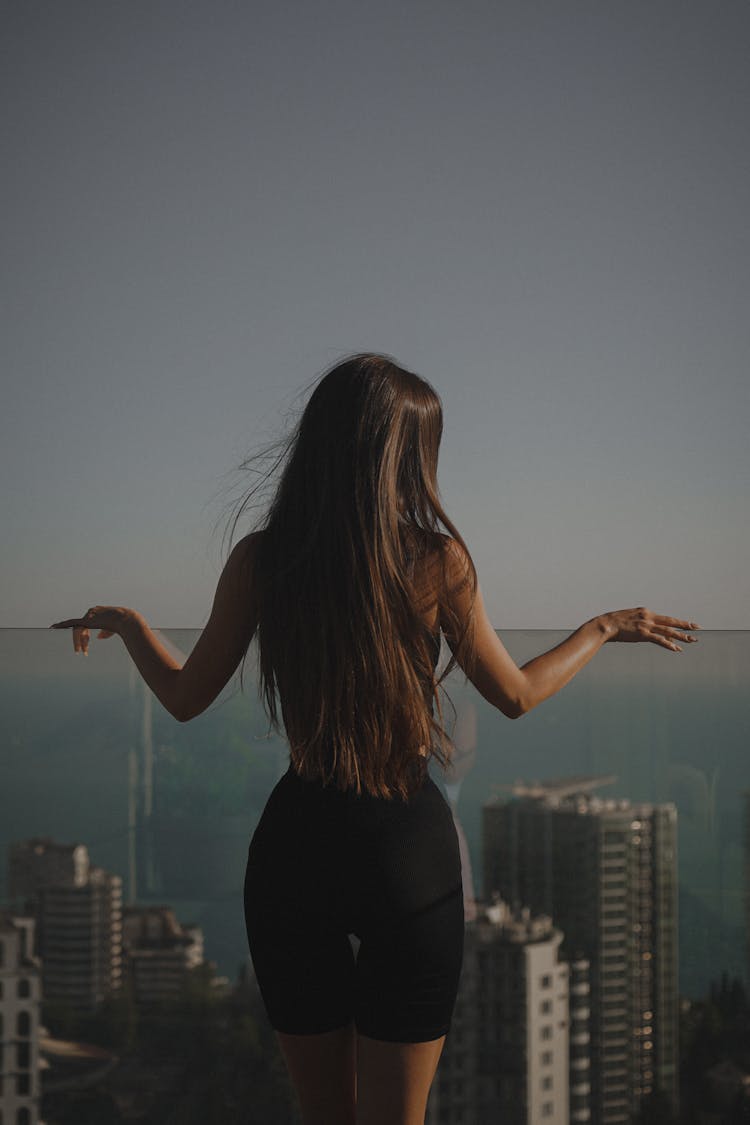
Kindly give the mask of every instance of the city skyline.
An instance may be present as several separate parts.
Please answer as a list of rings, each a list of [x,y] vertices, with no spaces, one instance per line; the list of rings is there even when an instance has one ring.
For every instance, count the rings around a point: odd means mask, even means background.
[[[540,783],[514,785],[511,803],[492,800],[484,805],[485,892],[479,905],[469,895],[464,969],[454,1023],[438,1073],[427,1121],[478,1121],[499,1110],[517,1125],[529,1125],[543,1117],[559,1125],[575,1122],[626,1123],[636,1114],[641,1100],[658,1090],[677,1106],[676,858],[674,809],[592,796],[614,778],[573,776]],[[38,924],[44,996],[93,1010],[130,980],[136,1004],[149,1004],[178,994],[187,975],[204,960],[201,929],[179,925],[170,907],[146,903],[121,909],[119,894],[81,930],[83,915],[92,909],[80,899],[93,878],[121,882],[120,877],[90,867],[86,844],[59,844],[48,838],[30,838],[10,846],[10,895]],[[122,961],[130,974],[115,972],[95,999],[87,979]],[[77,950],[93,939],[103,950],[84,974]],[[48,967],[46,946],[65,949],[65,958]],[[492,891],[500,872],[505,881],[501,899]],[[561,837],[553,825],[562,817],[568,827]]]

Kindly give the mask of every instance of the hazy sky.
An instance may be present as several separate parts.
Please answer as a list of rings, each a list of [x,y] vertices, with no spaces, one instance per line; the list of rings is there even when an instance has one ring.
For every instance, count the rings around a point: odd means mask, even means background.
[[[3,155],[0,464],[3,538],[0,625],[42,626],[99,602],[134,605],[157,625],[200,626],[208,613],[220,561],[215,525],[239,480],[232,472],[245,453],[278,432],[301,387],[345,352],[385,350],[429,379],[444,399],[445,431],[440,477],[445,503],[473,551],[493,622],[499,627],[570,627],[599,611],[641,603],[718,628],[750,627],[750,375],[750,5],[745,0],[588,3],[462,0],[272,3],[7,0],[3,6],[0,99]]]

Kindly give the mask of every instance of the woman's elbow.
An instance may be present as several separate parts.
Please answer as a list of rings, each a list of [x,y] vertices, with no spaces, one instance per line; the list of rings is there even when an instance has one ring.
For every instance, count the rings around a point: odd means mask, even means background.
[[[178,722],[183,724],[189,722],[203,713],[206,708],[202,706],[196,707],[195,705],[185,704],[172,710],[172,715]]]
[[[170,705],[167,709],[173,718],[180,723],[187,723],[200,714],[202,709],[196,707],[194,702],[187,699],[178,699],[170,701]]]
[[[517,698],[503,697],[496,702],[496,706],[506,718],[515,720],[523,716],[531,709],[531,705],[524,699],[520,697]]]
[[[529,709],[525,704],[519,701],[508,705],[508,706],[502,710],[506,717],[514,720],[519,718],[526,714]]]

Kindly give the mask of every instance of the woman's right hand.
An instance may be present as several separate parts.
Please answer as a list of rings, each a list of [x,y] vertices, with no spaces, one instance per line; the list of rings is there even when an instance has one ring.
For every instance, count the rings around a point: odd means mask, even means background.
[[[58,629],[72,628],[74,652],[87,655],[90,641],[90,629],[98,629],[98,639],[106,639],[114,635],[121,635],[130,623],[138,619],[140,615],[133,610],[125,607],[105,606],[93,606],[82,617],[64,620],[53,624],[49,628]]]
[[[644,607],[608,612],[597,618],[605,632],[607,641],[630,642],[650,642],[674,651],[683,651],[677,641],[694,644],[698,639],[688,634],[700,627],[696,623],[667,616],[655,614]]]

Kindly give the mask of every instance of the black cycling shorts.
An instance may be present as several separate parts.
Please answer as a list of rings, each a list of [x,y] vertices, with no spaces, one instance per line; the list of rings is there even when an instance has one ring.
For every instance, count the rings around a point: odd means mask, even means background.
[[[428,777],[409,801],[362,796],[301,778],[290,768],[272,791],[250,845],[244,891],[245,915],[251,958],[270,1021],[275,1030],[291,1034],[313,1034],[331,1031],[354,1021],[358,1032],[374,1039],[396,1042],[421,1042],[441,1038],[449,1029],[459,981],[463,951],[464,921],[459,848],[452,814],[437,785]],[[349,937],[352,933],[361,941],[356,958]]]

